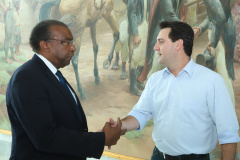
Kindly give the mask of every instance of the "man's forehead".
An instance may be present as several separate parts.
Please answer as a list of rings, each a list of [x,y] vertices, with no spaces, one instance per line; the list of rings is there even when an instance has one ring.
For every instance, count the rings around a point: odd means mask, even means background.
[[[71,32],[68,27],[59,25],[53,25],[55,26],[51,26],[50,29],[53,37],[62,37],[66,39],[73,39],[72,33]]]
[[[172,28],[165,28],[161,30],[158,35],[157,39],[164,39],[168,38],[169,33],[171,29]]]
[[[172,28],[164,28],[159,32],[162,34],[167,34],[168,35],[171,29]]]

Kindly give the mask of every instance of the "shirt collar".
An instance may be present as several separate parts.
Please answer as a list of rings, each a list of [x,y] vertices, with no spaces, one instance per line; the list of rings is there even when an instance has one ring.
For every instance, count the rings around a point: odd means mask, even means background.
[[[54,75],[56,74],[57,70],[55,66],[48,60],[43,56],[40,54],[36,53],[36,54],[46,65],[51,71]]]
[[[195,64],[195,63],[191,57],[190,56],[190,61],[188,63],[183,69],[182,71],[181,70],[178,76],[182,74],[182,72],[185,72],[191,77],[192,76]],[[168,67],[164,68],[164,71],[163,71],[166,75],[166,73],[170,74],[171,73]]]
[[[185,71],[191,78],[193,73],[193,72],[195,64],[195,63],[191,57],[190,56],[190,61],[188,63],[183,69],[180,73],[183,71]]]

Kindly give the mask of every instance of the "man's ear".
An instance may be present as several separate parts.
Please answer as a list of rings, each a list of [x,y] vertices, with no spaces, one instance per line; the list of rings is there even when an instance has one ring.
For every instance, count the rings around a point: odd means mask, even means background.
[[[177,40],[176,43],[175,50],[178,51],[182,49],[183,49],[183,40],[181,39]]]
[[[40,41],[40,50],[45,51],[43,52],[48,52],[49,50],[48,44],[47,41]]]

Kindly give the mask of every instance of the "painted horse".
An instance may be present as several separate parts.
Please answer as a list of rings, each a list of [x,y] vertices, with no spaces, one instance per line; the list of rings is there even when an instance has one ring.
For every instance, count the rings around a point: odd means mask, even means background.
[[[94,68],[95,84],[100,84],[100,79],[98,71],[97,57],[98,53],[98,45],[96,39],[96,24],[100,18],[104,18],[107,22],[113,31],[113,37],[114,39],[112,47],[107,60],[105,60],[103,66],[105,69],[109,67],[111,63],[115,46],[119,38],[119,32],[114,18],[111,12],[113,8],[112,0],[52,0],[44,3],[40,9],[39,18],[40,21],[47,19],[56,19],[61,21],[68,25],[73,34],[74,38],[74,44],[76,48],[76,52],[74,56],[71,61],[73,66],[76,78],[78,90],[81,99],[85,99],[86,95],[81,85],[79,76],[78,71],[78,59],[82,38],[83,32],[86,27],[90,27],[91,37],[93,45],[94,59]]]

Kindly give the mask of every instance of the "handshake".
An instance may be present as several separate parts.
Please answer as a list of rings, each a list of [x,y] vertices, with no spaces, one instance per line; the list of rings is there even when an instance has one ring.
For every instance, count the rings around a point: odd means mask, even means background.
[[[110,118],[109,122],[106,122],[105,125],[102,130],[99,130],[105,133],[105,146],[108,146],[108,150],[109,148],[110,150],[112,145],[116,145],[118,140],[120,139],[120,136],[125,134],[127,130],[128,129],[122,129],[122,124],[119,117],[118,118],[117,122],[116,122],[112,120],[114,119]]]

